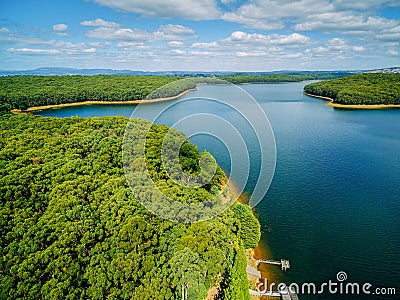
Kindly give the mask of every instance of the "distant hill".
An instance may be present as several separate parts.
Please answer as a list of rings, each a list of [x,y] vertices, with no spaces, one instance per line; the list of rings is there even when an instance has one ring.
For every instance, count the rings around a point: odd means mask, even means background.
[[[365,73],[383,73],[396,74],[400,74],[400,67],[389,67],[391,68],[387,68],[372,70]]]
[[[56,75],[89,75],[89,76],[102,74],[100,75],[155,75],[166,74],[169,72],[148,72],[140,71],[124,70],[102,69],[81,69],[69,68],[47,67],[42,67],[44,68],[39,68],[32,70],[5,71],[0,71],[0,75],[37,75],[41,76]]]
[[[239,75],[255,75],[278,74],[307,75],[313,74],[313,75],[317,74],[322,75],[328,73],[337,73],[339,78],[340,77],[352,74],[367,73],[400,73],[400,67],[393,67],[369,70],[345,70],[323,71],[324,70],[316,71],[305,71],[285,70],[265,72],[234,72],[216,71],[212,72],[194,71],[146,71],[124,70],[102,69],[82,69],[72,68],[50,67],[44,67],[31,70],[0,70],[0,76],[27,75],[37,75],[41,76],[56,75],[86,75],[90,76],[97,75],[136,75],[159,76],[204,76]]]
[[[84,75],[88,76],[101,75],[127,75],[162,76],[204,76],[221,75],[225,75],[234,74],[234,72],[211,72],[189,71],[146,71],[124,70],[102,69],[82,69],[70,68],[48,67],[44,67],[31,70],[6,70],[0,71],[0,76],[27,75],[47,76],[54,75]]]
[[[41,76],[58,75],[86,75],[90,76],[99,75],[136,75],[159,76],[203,76],[207,77],[212,76],[235,75],[256,75],[279,74],[305,75],[314,74],[337,73],[341,76],[348,75],[354,73],[360,73],[363,71],[350,71],[346,70],[330,71],[300,71],[286,70],[266,72],[232,72],[216,71],[212,72],[194,71],[146,71],[124,70],[102,69],[82,69],[70,68],[48,67],[45,67],[32,70],[0,70],[0,76],[27,75],[37,75]]]

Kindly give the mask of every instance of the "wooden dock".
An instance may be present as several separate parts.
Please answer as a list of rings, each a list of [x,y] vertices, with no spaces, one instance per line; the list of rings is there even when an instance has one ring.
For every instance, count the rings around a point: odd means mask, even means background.
[[[261,272],[248,266],[247,268],[246,266],[246,271],[248,275],[258,278],[261,278]]]
[[[259,296],[259,297],[263,296],[274,297],[281,297],[281,294],[278,292],[260,292],[255,290],[249,289],[249,291],[250,295],[255,296]]]
[[[261,297],[262,296],[274,297],[278,298],[278,297],[282,300],[299,300],[298,295],[289,291],[284,293],[283,293],[271,291],[266,292],[262,292],[250,289],[249,290],[250,295],[255,296]]]
[[[291,291],[287,288],[285,290],[280,292],[281,299],[284,300],[299,300],[299,299],[296,293],[295,293]]]
[[[299,300],[299,299],[296,293],[294,293],[287,288],[285,290],[281,291],[256,291],[251,289],[249,290],[250,294],[250,295],[259,296],[278,297],[283,300]],[[290,264],[289,260],[283,259],[279,260],[273,260],[260,259],[256,260],[257,269],[259,265],[258,264],[263,263],[282,266],[281,267],[281,269],[285,271],[290,268]],[[247,273],[249,276],[253,276],[257,278],[261,278],[261,272],[253,268],[249,267],[246,268]]]
[[[279,260],[281,261],[269,260],[260,259],[258,260],[257,261],[257,266],[261,263],[271,264],[276,265],[280,265],[282,270],[286,271],[286,270],[290,268],[290,264],[289,260],[283,259]]]

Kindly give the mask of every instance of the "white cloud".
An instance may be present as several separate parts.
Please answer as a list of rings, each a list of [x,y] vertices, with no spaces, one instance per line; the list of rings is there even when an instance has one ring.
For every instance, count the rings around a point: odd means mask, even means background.
[[[150,38],[150,34],[145,31],[137,29],[123,28],[114,28],[100,27],[86,33],[86,37],[97,39],[111,40],[132,41],[139,41],[146,40]]]
[[[106,48],[112,45],[112,43],[110,42],[92,42],[88,44],[89,46],[97,48]]]
[[[284,45],[288,45],[293,44],[298,45],[302,45],[306,44],[310,42],[310,38],[301,34],[297,33],[291,33],[293,34],[285,35],[271,35],[271,36],[270,40],[271,44]]]
[[[97,53],[97,48],[102,48],[100,47],[96,47],[96,45],[94,44],[78,43],[73,43],[69,42],[52,40],[53,41],[50,41],[52,47],[56,49],[61,53],[65,53],[70,55],[79,54]]]
[[[56,24],[52,26],[53,30],[54,31],[59,32],[63,32],[67,30],[68,29],[68,25],[64,24]]]
[[[116,47],[120,49],[121,50],[127,51],[138,50],[144,50],[151,49],[151,47],[146,45],[142,42],[119,42]]]
[[[170,53],[175,56],[178,56],[188,58],[203,56],[208,57],[213,57],[217,55],[217,53],[209,51],[188,51],[177,49],[173,49],[175,50],[171,50]]]
[[[238,1],[239,0],[220,0],[221,3],[225,4],[225,5],[234,3]]]
[[[186,51],[181,50],[177,49],[175,49],[171,51],[171,53],[181,55],[186,54]]]
[[[54,26],[53,24],[52,30],[53,28],[53,33],[54,33],[61,36],[67,36],[66,30],[68,29],[68,25],[64,24],[55,24]]]
[[[81,25],[86,26],[100,27],[115,28],[120,26],[118,23],[106,21],[100,18],[96,18],[98,19],[92,20],[84,21],[80,23]]]
[[[271,45],[302,45],[307,43],[311,40],[307,36],[301,35],[303,34],[294,33],[287,35],[280,35],[276,34],[266,35],[254,33],[250,34],[241,31],[237,31],[232,33],[230,37],[224,40],[225,42],[234,43],[256,44]]]
[[[184,43],[179,41],[172,41],[168,42],[169,47],[177,48],[185,46],[184,45]]]
[[[348,49],[348,46],[346,40],[342,38],[333,38],[329,40],[328,41],[326,44],[330,50],[344,50]]]
[[[12,53],[25,54],[42,54],[46,55],[63,54],[73,55],[78,54],[88,54],[97,52],[97,46],[83,43],[74,43],[62,41],[51,40],[47,42],[47,45],[51,47],[51,49],[47,49],[29,48],[25,47],[21,48],[8,48],[7,51]]]
[[[352,47],[351,49],[355,52],[362,52],[366,50],[366,48],[361,46],[352,46]]]
[[[396,42],[400,40],[400,25],[398,26],[384,30],[383,30],[375,37],[379,40],[381,40],[389,42]]]
[[[0,32],[3,33],[7,33],[11,31],[7,28],[5,27],[0,27]]]
[[[395,56],[399,55],[399,52],[396,50],[390,49],[385,52],[390,55]]]
[[[219,46],[218,42],[214,41],[215,42],[196,43],[194,43],[190,46],[193,48],[198,48],[207,49],[218,48]]]
[[[100,27],[90,31],[86,32],[86,37],[98,39],[108,40],[125,41],[149,41],[153,42],[160,41],[167,41],[192,39],[197,37],[193,29],[180,25],[169,24],[160,26],[155,32],[151,33],[143,30],[130,28],[112,27]]]
[[[159,40],[184,40],[189,39],[196,38],[196,36],[194,30],[190,28],[182,26],[183,25],[175,25],[169,24],[167,25],[163,25],[159,27],[157,31],[153,33],[153,35],[154,39]]]
[[[296,25],[294,30],[305,31],[316,31],[337,32],[355,34],[359,34],[368,31],[373,31],[391,28],[397,25],[398,21],[377,17],[367,17],[359,15],[355,15],[349,12],[341,12],[339,13],[336,12],[332,13],[324,13],[313,15],[308,18],[311,20]]]
[[[42,49],[24,48],[16,48],[18,49],[12,48],[7,49],[8,53],[9,52],[27,54],[58,54],[60,51],[56,49]]]
[[[333,6],[327,1],[321,0],[301,0],[297,1],[285,0],[255,0],[241,5],[236,11],[226,12],[221,16],[223,20],[242,24],[246,27],[254,28],[262,30],[269,30],[280,29],[284,27],[284,19],[289,17],[292,19],[303,18],[305,15],[317,12],[321,13],[331,11],[333,10]]]
[[[251,18],[241,15],[237,13],[228,12],[223,14],[221,18],[225,21],[237,23],[241,24],[248,28],[254,28],[262,30],[275,30],[284,28],[285,24],[281,21],[276,19],[267,21],[260,19],[255,18]]]
[[[235,54],[239,57],[259,57],[266,56],[266,53],[264,52],[258,52],[260,51],[256,52],[257,51],[253,52],[249,52],[239,51]]]
[[[204,43],[193,43],[190,48],[205,49],[212,51],[220,57],[229,57],[234,56],[242,58],[255,57],[262,57],[266,59],[274,59],[279,58],[292,59],[296,57],[301,57],[300,52],[294,52],[291,50],[301,48],[311,43],[311,39],[308,37],[301,34],[295,33],[284,35],[273,34],[267,35],[255,33],[248,33],[240,31],[235,31],[227,38],[221,40]]]
[[[193,20],[206,20],[217,19],[220,14],[216,0],[145,0],[147,1],[139,0],[93,0],[102,5],[127,12],[136,13],[149,17],[166,18],[181,18]]]
[[[336,37],[329,40],[325,43],[320,46],[310,49],[305,49],[304,54],[308,56],[311,61],[316,58],[321,59],[323,58],[329,60],[336,60],[351,59],[355,56],[359,56],[363,52],[367,50],[364,46],[358,45],[353,45],[349,44],[348,40],[341,38]]]
[[[332,2],[335,8],[340,9],[348,9],[353,10],[357,9],[366,10],[377,9],[385,7],[400,7],[400,2],[397,0],[343,0],[334,0]]]

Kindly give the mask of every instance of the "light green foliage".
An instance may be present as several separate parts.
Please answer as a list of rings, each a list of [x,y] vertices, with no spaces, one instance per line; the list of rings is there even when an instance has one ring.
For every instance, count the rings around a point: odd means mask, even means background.
[[[307,85],[303,88],[305,92],[319,96],[332,98],[334,103],[354,105],[365,104],[400,104],[400,74],[391,74],[365,73],[332,80],[324,81]]]
[[[239,220],[239,236],[243,242],[244,247],[247,249],[251,248],[255,248],[258,244],[261,236],[260,227],[259,221],[255,218],[252,212],[250,207],[243,204],[237,203],[231,208],[234,212],[234,217]]]
[[[188,225],[163,220],[146,211],[134,197],[126,182],[122,165],[121,145],[128,119],[119,117],[95,118],[46,118],[29,115],[16,115],[6,114],[0,117],[0,299],[180,299],[183,278],[188,283],[190,299],[204,299],[207,290],[212,286],[222,285],[220,299],[248,299],[247,282],[246,278],[241,219],[235,217],[236,211],[228,210],[221,215],[209,221]],[[172,190],[179,189],[162,176],[162,168],[159,164],[160,142],[167,127],[154,125],[148,139],[147,164],[154,174],[161,173],[156,180],[160,186],[167,186]],[[196,147],[187,142],[181,150],[181,162],[185,172],[196,173],[200,156]],[[220,187],[225,178],[221,170],[212,186],[200,188],[189,195],[189,191],[181,190],[180,201],[200,201],[209,198],[211,189],[214,185]]]
[[[243,245],[237,248],[229,249],[229,254],[231,254],[227,256],[228,263],[231,264],[231,267],[225,275],[227,280],[223,283],[222,288],[224,290],[224,294],[220,296],[221,299],[228,300],[250,300],[249,290],[248,289],[249,283],[247,278],[246,269],[246,264],[245,251]]]
[[[165,272],[171,274],[168,279],[171,286],[176,286],[175,294],[175,298],[179,299],[182,294],[182,288],[187,299],[204,299],[207,293],[207,288],[205,284],[207,274],[204,261],[200,259],[199,254],[186,247],[184,249],[176,251],[168,263],[164,267]],[[182,287],[181,291],[179,287]]]

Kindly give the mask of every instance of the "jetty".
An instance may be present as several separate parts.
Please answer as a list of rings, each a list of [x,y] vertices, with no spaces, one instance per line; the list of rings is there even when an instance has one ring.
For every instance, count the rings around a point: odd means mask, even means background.
[[[250,295],[259,297],[263,296],[274,297],[278,298],[282,300],[299,300],[297,294],[286,287],[285,289],[278,291],[269,291],[265,290],[265,291],[249,289]],[[256,264],[257,268],[262,263],[281,266],[281,269],[285,271],[290,268],[290,264],[289,260],[283,259],[279,260],[275,260],[257,259]],[[260,271],[249,266],[247,266],[246,271],[248,276],[252,276],[258,279],[262,279]]]
[[[257,262],[257,266],[261,263],[263,263],[275,265],[280,265],[282,270],[286,271],[286,270],[290,268],[290,264],[289,260],[283,259],[279,260],[281,261],[270,260],[258,259]]]
[[[261,278],[261,272],[255,269],[248,266],[246,268],[246,273],[250,276],[252,276],[256,278]]]
[[[286,291],[276,292],[272,291],[262,292],[250,289],[249,288],[249,292],[251,296],[256,296],[261,297],[263,296],[274,297],[278,298],[282,300],[299,300],[297,294],[287,290]]]

